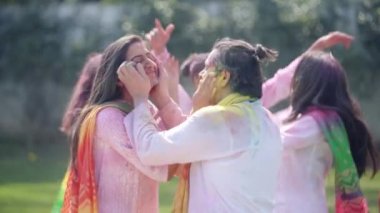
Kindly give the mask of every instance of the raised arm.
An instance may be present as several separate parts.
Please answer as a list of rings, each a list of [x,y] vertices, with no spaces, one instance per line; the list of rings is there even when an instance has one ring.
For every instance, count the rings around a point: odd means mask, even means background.
[[[215,106],[203,108],[195,113],[185,121],[179,125],[167,131],[160,132],[154,120],[148,110],[146,103],[140,103],[125,119],[125,126],[133,144],[136,148],[139,157],[144,164],[151,165],[161,165],[179,163],[186,163],[218,158],[234,154],[246,149],[251,145],[249,139],[243,140],[233,136],[231,132],[231,127],[226,124],[224,111]],[[242,128],[234,130],[236,135],[244,135],[237,132],[246,130]],[[231,117],[232,115],[225,117]]]
[[[289,97],[290,93],[291,82],[295,71],[304,53],[292,61],[289,65],[282,69],[279,69],[273,77],[266,81],[263,85],[263,91],[262,102],[265,107],[269,108],[273,106],[279,102]],[[337,32],[332,32],[326,35],[321,37],[314,42],[305,52],[314,51],[321,51],[331,47],[339,44],[343,44],[345,48],[349,48],[353,40],[353,37],[347,34],[341,32],[335,31]]]

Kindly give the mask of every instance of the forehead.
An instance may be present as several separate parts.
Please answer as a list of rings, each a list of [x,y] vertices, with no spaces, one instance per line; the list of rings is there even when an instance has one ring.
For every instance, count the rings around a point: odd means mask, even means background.
[[[149,51],[143,42],[136,42],[132,44],[131,44],[126,54],[126,59],[129,60],[137,56],[141,55],[145,55]]]
[[[208,67],[212,65],[213,65],[215,58],[218,52],[215,48],[214,50],[211,51],[210,54],[209,53],[205,62],[205,66]]]

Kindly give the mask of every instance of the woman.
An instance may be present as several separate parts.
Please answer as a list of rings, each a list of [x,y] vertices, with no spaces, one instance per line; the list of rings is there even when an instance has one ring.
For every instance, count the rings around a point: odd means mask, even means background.
[[[81,113],[73,128],[71,137],[72,149],[71,162],[69,168],[67,186],[65,193],[62,212],[158,212],[158,181],[165,181],[172,176],[175,166],[168,169],[168,166],[144,166],[139,160],[133,148],[125,131],[123,121],[124,117],[132,108],[132,100],[128,91],[118,79],[117,71],[124,61],[132,61],[149,76],[149,80],[151,84],[151,100],[160,111],[159,112],[150,104],[150,110],[158,120],[158,113],[162,113],[169,109],[162,104],[161,91],[159,81],[159,74],[160,70],[157,61],[147,49],[142,39],[134,35],[123,37],[109,45],[103,53],[99,68],[96,73],[88,103]]]
[[[63,117],[61,126],[60,130],[67,135],[70,135],[70,131],[75,122],[76,118],[79,116],[80,112],[87,102],[90,95],[91,90],[96,71],[100,65],[101,58],[101,54],[97,53],[94,53],[89,55],[84,65],[80,74],[79,78],[76,83],[71,97],[68,105]]]
[[[353,99],[348,89],[346,76],[343,68],[340,64],[331,54],[322,52],[309,52],[302,56],[294,74],[289,70],[282,71],[282,78],[272,79],[268,85],[273,84],[281,85],[291,98],[291,114],[281,128],[284,150],[276,198],[277,202],[275,212],[304,212],[306,208],[308,212],[328,212],[325,191],[325,179],[333,164],[335,164],[336,212],[368,212],[366,201],[359,187],[359,179],[363,174],[368,166],[367,158],[371,160],[374,173],[376,173],[376,153],[368,130],[362,119],[361,113],[358,105]],[[285,92],[268,102],[268,106],[275,103],[282,98],[287,97]],[[291,83],[287,83],[285,79],[292,78]],[[267,95],[266,99],[272,99]]]

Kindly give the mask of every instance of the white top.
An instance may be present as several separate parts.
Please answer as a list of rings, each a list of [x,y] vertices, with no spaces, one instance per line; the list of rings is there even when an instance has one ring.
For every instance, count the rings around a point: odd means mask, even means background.
[[[284,149],[281,167],[279,177],[279,183],[276,195],[276,205],[275,212],[283,213],[288,212],[297,213],[306,211],[312,213],[319,213],[328,212],[327,200],[325,193],[325,179],[332,166],[332,154],[330,148],[316,122],[311,116],[306,115],[291,123],[282,126],[281,131]]]
[[[276,193],[276,206],[274,212],[279,213],[321,213],[328,212],[327,200],[325,193],[325,179],[332,165],[332,154],[330,148],[316,122],[311,116],[303,115],[293,122],[284,124],[282,121],[290,115],[291,109],[289,108],[277,114],[277,122],[280,126],[283,145],[284,148]],[[291,80],[293,78],[294,72],[301,58],[296,59],[285,68],[278,71],[273,78],[264,83],[263,88],[263,102],[265,107],[270,107],[282,100],[289,97]]]
[[[277,127],[270,117],[270,113],[263,107],[260,101],[236,104],[233,111],[217,106],[206,107],[199,110],[179,125],[167,131],[159,132],[146,104],[141,104],[125,117],[125,126],[139,157],[144,164],[151,165],[163,165],[177,163],[192,163],[190,174],[189,212],[272,212],[274,207],[274,197],[281,156],[281,141],[279,132]],[[178,111],[173,110],[170,123],[183,121]],[[177,117],[177,121],[172,120]]]

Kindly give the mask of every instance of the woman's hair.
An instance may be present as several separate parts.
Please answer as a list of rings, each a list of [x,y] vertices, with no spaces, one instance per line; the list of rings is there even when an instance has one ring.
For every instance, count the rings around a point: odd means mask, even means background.
[[[71,166],[76,167],[76,155],[78,146],[79,134],[80,128],[83,121],[87,114],[91,111],[94,106],[107,102],[116,100],[122,98],[122,87],[117,86],[118,78],[117,71],[119,67],[126,59],[126,55],[130,46],[135,43],[142,42],[144,41],[141,37],[134,35],[128,35],[120,38],[109,45],[103,52],[99,68],[97,70],[89,98],[87,104],[82,111],[73,128],[71,135]]]
[[[205,68],[205,62],[207,58],[208,54],[209,53],[196,53],[192,54],[187,58],[185,60],[181,65],[180,69],[182,74],[185,76],[190,76],[192,80],[193,79],[196,78],[201,71]]]
[[[274,61],[278,55],[276,51],[267,48],[259,44],[254,47],[250,44],[242,40],[234,40],[226,38],[215,43],[212,50],[217,50],[217,53],[215,57],[210,60],[215,65],[218,71],[225,69],[230,72],[231,77],[229,83],[230,86],[233,92],[235,92],[257,98],[261,98],[262,94],[262,85],[263,79],[261,65],[261,61]]]
[[[88,57],[81,71],[78,79],[76,83],[70,100],[63,117],[60,129],[63,132],[67,135],[70,135],[70,132],[81,110],[87,102],[89,98],[95,75],[97,69],[99,68],[101,60],[101,54],[97,53],[91,53]]]
[[[311,52],[304,55],[295,72],[292,82],[292,91],[291,100],[292,112],[287,121],[294,121],[311,106],[328,109],[336,111],[342,120],[348,135],[351,151],[359,176],[362,176],[370,160],[373,167],[373,175],[377,173],[376,153],[371,136],[367,127],[362,118],[359,105],[352,97],[349,92],[346,74],[342,66],[331,54],[322,52]]]

